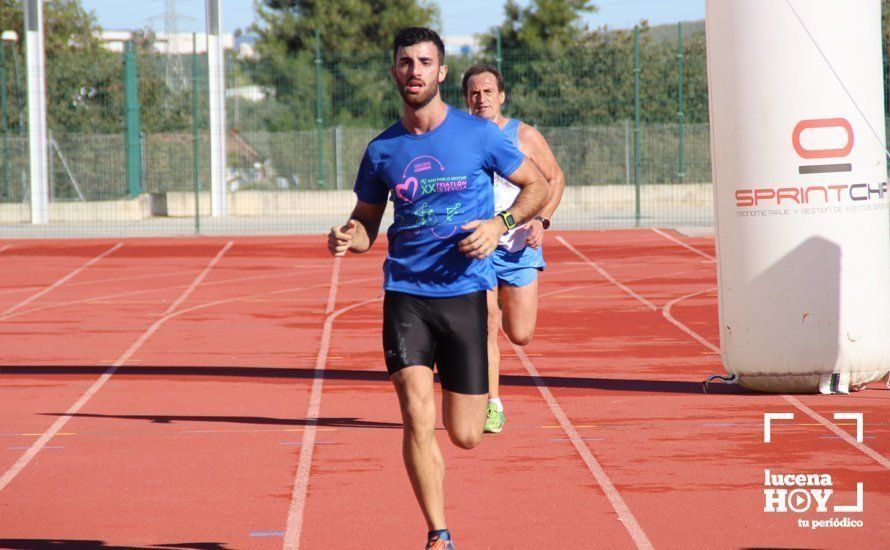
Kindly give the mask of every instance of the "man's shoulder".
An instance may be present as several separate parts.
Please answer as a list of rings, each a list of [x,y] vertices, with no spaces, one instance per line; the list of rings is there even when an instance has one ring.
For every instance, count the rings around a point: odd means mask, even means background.
[[[518,121],[518,134],[521,138],[524,137],[529,137],[534,138],[543,137],[539,130],[533,125],[523,121],[517,119]]]
[[[396,121],[395,123],[377,135],[369,142],[367,147],[369,154],[373,155],[387,149],[387,148],[392,146],[393,142],[399,138],[405,135],[405,131],[401,121]]]
[[[548,143],[540,131],[534,126],[525,122],[519,121],[518,134],[520,150],[526,151],[527,150],[532,151]]]
[[[454,117],[454,121],[458,124],[471,126],[477,128],[486,129],[497,129],[497,127],[494,123],[483,118],[460,110],[452,107],[450,111],[452,117]]]
[[[400,119],[373,138],[370,143],[374,143],[385,142],[385,141],[403,136],[407,133]]]

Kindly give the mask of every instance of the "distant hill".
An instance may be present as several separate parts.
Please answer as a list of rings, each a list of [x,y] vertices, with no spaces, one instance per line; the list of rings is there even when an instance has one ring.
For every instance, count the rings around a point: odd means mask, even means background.
[[[648,38],[656,44],[671,43],[676,44],[677,34],[677,23],[668,23],[670,24],[651,25],[647,33]],[[705,31],[705,21],[703,20],[683,21],[683,39],[697,35],[704,35]],[[624,28],[619,29],[610,27],[604,27],[608,32],[623,32],[632,31],[632,27],[628,29]],[[590,31],[601,30],[604,28],[589,27]]]
[[[677,33],[677,23],[667,24],[651,26],[648,33],[652,40],[657,43],[666,42],[676,43]],[[704,34],[705,30],[705,20],[699,20],[695,21],[683,21],[683,37],[685,38],[697,34]]]

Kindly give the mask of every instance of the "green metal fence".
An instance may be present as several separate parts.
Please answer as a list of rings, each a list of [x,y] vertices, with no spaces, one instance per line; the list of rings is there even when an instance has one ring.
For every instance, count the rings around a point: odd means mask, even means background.
[[[167,58],[151,53],[150,48],[129,46],[116,60],[115,79],[83,86],[64,78],[64,70],[48,61],[51,201],[69,205],[63,214],[51,215],[51,224],[73,234],[219,232],[320,231],[346,216],[353,200],[349,194],[366,142],[400,117],[400,102],[389,77],[390,53],[359,54],[313,50],[266,62],[226,57],[227,187],[233,205],[227,220],[200,220],[209,213],[209,151],[206,55]],[[703,32],[686,33],[678,26],[676,36],[656,41],[634,32],[616,32],[610,40],[563,53],[502,50],[498,54],[448,56],[449,76],[441,88],[446,102],[463,108],[459,79],[468,66],[482,60],[500,65],[507,84],[507,113],[537,126],[549,142],[566,175],[569,190],[555,220],[556,227],[599,227],[660,224],[685,225],[712,224],[711,177]],[[0,162],[0,226],[5,233],[26,234],[28,161],[20,51],[4,49],[0,65],[3,139]]]

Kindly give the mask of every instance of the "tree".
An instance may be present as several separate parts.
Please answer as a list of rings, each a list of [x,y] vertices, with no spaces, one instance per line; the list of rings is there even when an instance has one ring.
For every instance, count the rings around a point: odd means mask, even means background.
[[[261,55],[280,51],[282,45],[287,53],[292,53],[315,50],[314,34],[316,30],[321,31],[323,49],[347,52],[384,51],[391,47],[393,37],[398,29],[407,26],[438,26],[438,7],[424,0],[265,0],[256,7],[259,23],[252,26],[251,30],[258,35],[257,48]]]
[[[319,30],[322,60],[322,118],[326,125],[341,123],[379,127],[392,120],[398,105],[393,96],[388,74],[392,41],[398,29],[407,26],[437,26],[439,9],[425,0],[265,0],[257,6],[257,22],[250,31],[258,36],[255,46],[258,54],[257,60],[246,63],[245,72],[261,85],[271,89],[274,100],[254,109],[256,115],[280,130],[312,127],[316,121],[316,95],[315,32]]]
[[[192,54],[179,54],[178,64],[184,73],[169,83],[165,80],[166,63],[175,63],[174,55],[160,54],[156,48],[156,35],[151,29],[134,30],[132,40],[135,45],[142,127],[144,133],[166,132],[190,130],[192,123],[192,87],[191,78]],[[199,116],[206,113],[208,99],[206,93],[199,92]],[[206,87],[206,69],[199,73],[199,82]]]
[[[93,14],[84,10],[78,0],[59,0],[44,4],[44,40],[47,101],[47,120],[49,127],[58,131],[87,132],[118,130],[121,126],[123,108],[117,106],[122,97],[122,81],[119,55],[103,49],[98,36],[100,29]],[[20,62],[24,60],[24,17],[21,0],[0,0],[3,8],[0,12],[0,30],[13,29],[19,34],[19,42],[15,45]],[[15,82],[8,82],[10,90],[14,90]],[[25,82],[23,74],[20,83],[24,87]]]
[[[626,79],[622,73],[615,74],[615,69],[626,65],[624,59],[620,65],[613,65],[616,47],[626,47],[626,36],[602,29],[591,33],[582,21],[583,13],[594,13],[597,9],[589,0],[536,0],[522,9],[515,0],[509,0],[505,7],[505,21],[480,38],[487,58],[492,59],[496,53],[497,33],[501,34],[503,70],[508,87],[508,112],[532,123],[542,125],[570,125],[616,120],[615,105],[602,101],[604,95],[597,84],[603,77],[615,80],[609,87],[627,87],[619,82]]]
[[[525,8],[521,8],[515,0],[508,0],[505,6],[505,19],[500,28],[503,47],[507,49],[562,50],[578,43],[580,37],[587,32],[587,26],[580,21],[584,13],[595,13],[599,9],[588,0],[535,0]],[[497,27],[490,32],[483,36],[483,45],[487,51],[494,51]]]
[[[581,22],[583,14],[597,10],[588,0],[536,0],[522,9],[515,0],[510,0],[505,7],[505,21],[481,37],[486,58],[492,61],[496,52],[497,32],[501,33],[503,70],[507,86],[507,112],[531,123],[546,126],[562,126],[604,124],[622,121],[634,115],[633,31],[602,27],[591,30]],[[658,33],[668,39],[652,37],[646,20],[639,22],[639,44],[642,120],[649,122],[674,122],[677,118],[677,47],[675,30]],[[706,80],[703,31],[684,36],[684,111],[688,122],[707,120]]]

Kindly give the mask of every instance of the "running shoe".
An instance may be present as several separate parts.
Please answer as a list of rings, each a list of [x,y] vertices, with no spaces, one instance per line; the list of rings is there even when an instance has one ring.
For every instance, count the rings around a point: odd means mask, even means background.
[[[445,534],[443,535],[435,535],[431,538],[428,541],[425,548],[427,550],[455,550],[455,548],[449,534]]]
[[[497,405],[494,403],[488,403],[487,410],[487,416],[484,427],[484,432],[489,433],[500,433],[502,430],[505,423],[505,416],[503,412],[497,410]]]

